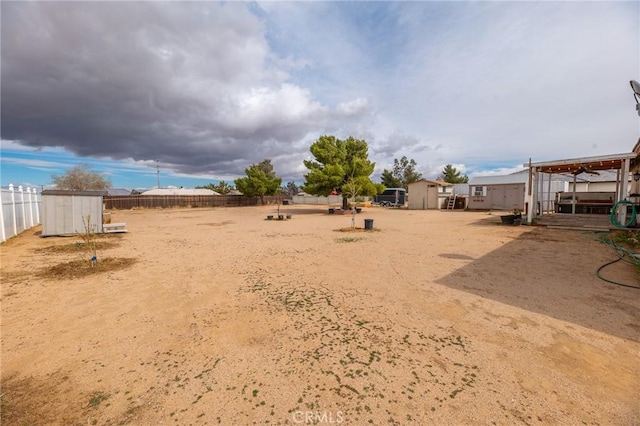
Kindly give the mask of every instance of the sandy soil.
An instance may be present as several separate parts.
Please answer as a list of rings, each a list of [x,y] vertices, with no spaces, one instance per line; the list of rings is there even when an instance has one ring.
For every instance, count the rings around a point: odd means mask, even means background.
[[[39,277],[37,273],[48,267],[84,256],[78,253],[55,252],[47,247],[72,244],[77,238],[38,238],[36,228],[2,245],[2,424],[231,424],[476,424],[637,425],[640,417],[640,291],[606,283],[595,276],[597,268],[617,256],[592,233],[500,224],[499,215],[476,212],[415,211],[368,208],[356,216],[356,225],[363,228],[363,218],[374,218],[374,232],[338,232],[352,223],[349,215],[328,215],[323,207],[288,206],[292,220],[266,221],[266,215],[276,212],[272,207],[113,211],[113,222],[126,222],[129,233],[108,237],[108,248],[98,250],[98,262],[106,257],[135,258],[137,263],[122,269],[69,280]],[[607,277],[638,285],[637,271],[620,261],[604,270]]]

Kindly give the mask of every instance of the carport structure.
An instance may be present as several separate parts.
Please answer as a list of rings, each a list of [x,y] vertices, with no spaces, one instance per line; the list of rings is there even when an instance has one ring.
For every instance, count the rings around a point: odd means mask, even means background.
[[[639,166],[638,161],[639,154],[635,152],[628,153],[560,160],[545,162],[530,162],[522,165],[529,169],[529,176],[527,192],[528,206],[537,206],[542,192],[542,174],[573,174],[573,183],[572,214],[575,214],[576,200],[575,196],[576,178],[578,174],[585,172],[594,172],[606,170],[617,170],[615,198],[617,202],[625,200],[629,192],[629,178],[631,170]],[[542,215],[536,208],[529,208],[527,212],[527,222],[532,223],[533,219]],[[618,210],[618,219],[619,223],[625,223],[627,213],[625,208]]]

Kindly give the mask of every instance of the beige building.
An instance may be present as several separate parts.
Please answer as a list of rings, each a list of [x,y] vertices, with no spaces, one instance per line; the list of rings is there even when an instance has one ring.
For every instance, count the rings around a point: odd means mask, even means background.
[[[436,180],[422,179],[408,185],[408,209],[413,210],[439,209],[446,208],[446,200],[452,193],[453,184],[447,182]]]

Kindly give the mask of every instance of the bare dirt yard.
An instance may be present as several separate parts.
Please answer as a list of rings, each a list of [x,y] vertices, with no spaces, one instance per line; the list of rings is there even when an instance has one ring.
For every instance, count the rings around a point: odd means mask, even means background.
[[[361,229],[365,218],[374,220],[372,231],[340,232],[351,225],[350,215],[329,215],[323,206],[282,206],[282,212],[292,214],[291,220],[265,220],[276,212],[274,206],[238,208],[114,211],[113,222],[127,222],[128,233],[99,237],[95,269],[87,271],[88,255],[77,237],[39,238],[37,227],[1,245],[2,424],[13,425],[142,425],[351,424],[639,425],[640,410],[640,290],[610,284],[596,277],[597,268],[617,257],[593,232],[501,225],[499,215],[479,212],[415,211],[366,208],[355,219]],[[638,269],[619,261],[601,271],[610,280],[639,285]]]

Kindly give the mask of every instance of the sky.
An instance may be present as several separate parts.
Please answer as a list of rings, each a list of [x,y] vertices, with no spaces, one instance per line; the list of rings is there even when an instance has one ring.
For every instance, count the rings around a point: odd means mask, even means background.
[[[1,183],[42,187],[74,165],[86,164],[109,179],[114,188],[189,187],[242,177],[246,168],[268,158],[283,181],[305,182],[303,160],[312,158],[309,148],[321,135],[363,139],[369,144],[369,158],[376,163],[374,182],[402,156],[415,160],[424,178],[435,178],[448,163],[470,177],[514,172],[531,158],[533,162],[631,152],[640,134],[640,124],[629,80],[640,80],[640,2],[437,2],[208,2],[41,2],[1,1]]]

